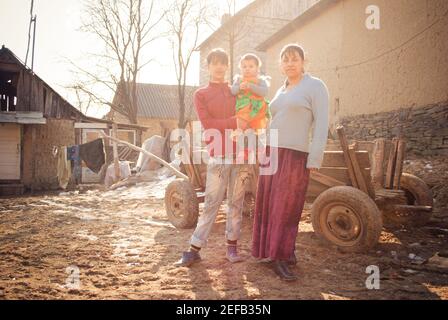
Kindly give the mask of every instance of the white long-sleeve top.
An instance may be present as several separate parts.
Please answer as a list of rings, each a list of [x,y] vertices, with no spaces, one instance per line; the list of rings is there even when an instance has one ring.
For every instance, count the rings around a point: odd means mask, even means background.
[[[270,107],[272,118],[267,131],[268,137],[272,129],[278,130],[278,144],[268,138],[266,143],[273,146],[301,151],[308,152],[307,164],[306,168],[320,168],[322,163],[324,152],[328,137],[329,115],[329,95],[327,87],[323,81],[306,73],[300,82],[286,91],[286,84],[281,87],[271,101]]]

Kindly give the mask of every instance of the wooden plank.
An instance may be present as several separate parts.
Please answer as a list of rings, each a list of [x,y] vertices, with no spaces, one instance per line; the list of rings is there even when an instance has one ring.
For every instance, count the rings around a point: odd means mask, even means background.
[[[310,177],[310,179],[314,180],[322,184],[330,187],[339,186],[344,186],[347,185],[343,182],[336,179],[332,177],[328,176],[325,175],[320,172],[311,172]]]
[[[376,202],[378,206],[385,206],[393,204],[404,204],[408,201],[407,200],[405,193],[403,190],[394,190],[382,188],[382,189],[375,190],[375,202]]]
[[[182,162],[182,166],[183,166],[187,175],[190,179],[191,184],[195,187],[202,187],[198,178],[195,172],[194,167],[191,163],[188,163]]]
[[[359,189],[367,194],[368,194],[368,192],[367,185],[358,163],[355,151],[355,147],[354,145],[350,145],[348,149],[348,152],[355,176],[356,181]]]
[[[375,147],[375,142],[373,141],[358,141],[357,139],[358,149],[356,150],[362,150],[366,151],[373,152],[373,151]],[[335,140],[329,140],[326,145],[326,150],[331,151],[342,151],[339,141]],[[346,142],[349,144],[350,140]]]
[[[403,163],[405,156],[405,149],[406,143],[404,139],[399,139],[397,151],[397,157],[395,167],[394,177],[393,184],[393,189],[397,189],[396,190],[400,189],[400,183],[403,167]]]
[[[353,187],[358,188],[359,186],[357,182],[352,162],[351,163],[349,152],[347,139],[345,135],[345,132],[343,126],[338,126],[337,128],[337,132],[338,134],[342,152],[343,152],[343,156],[346,164],[345,167],[347,167],[351,184]]]
[[[326,190],[330,188],[316,181],[312,180],[309,181],[311,182],[309,182],[306,194],[306,197],[316,197]]]
[[[20,71],[20,66],[16,64],[0,62],[0,68],[2,72],[10,72],[15,73]]]
[[[53,96],[54,96],[53,92],[49,89],[47,87],[47,95],[45,109],[45,114],[49,116],[51,116],[51,112],[53,103]]]
[[[39,80],[37,78],[33,77],[32,76],[31,95],[31,106],[30,111],[41,111],[42,103],[40,103],[39,98],[39,88],[38,84]]]
[[[384,167],[383,167],[385,152],[385,139],[381,138],[375,140],[375,146],[374,151],[372,157],[372,168],[371,173],[372,179],[372,183],[375,189],[382,188],[384,187]]]
[[[353,144],[351,150],[349,147],[350,157],[350,158],[354,160],[353,165],[355,170],[355,174],[357,179],[358,184],[360,184],[360,179],[361,177],[363,181],[361,183],[366,186],[367,190],[367,194],[373,199],[375,198],[375,192],[372,184],[371,183],[371,176],[370,172],[367,172],[364,170],[359,166],[359,162],[356,154],[355,151],[358,147],[356,140],[354,144]],[[368,152],[371,153],[371,151]]]
[[[115,182],[119,181],[121,177],[120,170],[117,142],[115,141],[113,141],[113,154],[114,162],[115,178],[114,182]],[[117,138],[117,126],[114,122],[112,125],[112,136],[113,138]]]
[[[43,113],[41,112],[27,112],[19,111],[17,112],[16,113],[16,117],[25,118],[41,118],[43,117]]]
[[[397,211],[420,211],[431,212],[433,208],[432,206],[427,206],[401,205],[393,205],[393,208]]]
[[[318,172],[319,172],[327,176],[329,176],[344,183],[345,185],[349,185],[350,183],[350,179],[348,175],[348,169],[346,168],[338,167],[340,168],[332,167],[321,167]],[[368,169],[362,169],[365,170],[370,170]]]
[[[12,113],[8,113],[0,112],[0,122],[2,122],[15,123],[17,120],[15,116],[16,115]]]
[[[46,118],[37,119],[29,118],[18,118],[16,122],[22,124],[46,124]]]
[[[324,151],[324,155],[321,167],[342,168],[348,168],[343,151]],[[361,168],[370,168],[370,164],[369,155],[367,151],[360,151],[358,150],[356,151],[358,162]]]
[[[192,158],[191,160],[190,158],[191,163],[190,161],[191,164],[190,164],[193,170],[194,176],[195,174],[196,185],[201,188],[204,188],[205,186],[205,181],[203,182],[201,177],[198,165],[193,164]]]
[[[392,146],[390,150],[388,161],[386,176],[385,180],[384,187],[388,189],[392,189],[394,176],[396,158],[398,146],[398,138],[393,138],[392,142]]]
[[[106,123],[80,123],[78,122],[74,124],[74,128],[77,129],[106,129],[108,128],[108,124]]]

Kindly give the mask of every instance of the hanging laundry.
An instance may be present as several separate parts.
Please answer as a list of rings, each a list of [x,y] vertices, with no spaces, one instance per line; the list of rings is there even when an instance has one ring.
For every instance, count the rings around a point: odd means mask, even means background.
[[[57,157],[58,161],[57,166],[57,173],[59,185],[62,189],[66,189],[71,176],[71,163],[67,158],[67,147],[65,146],[59,146],[57,152]]]
[[[79,153],[80,147],[79,145],[73,145],[75,146],[71,146],[67,147],[67,159],[73,162],[73,175],[75,176],[76,180],[81,178],[81,161]]]
[[[80,159],[79,152],[79,145],[73,145],[75,146],[71,146],[67,147],[67,159],[70,160],[75,161]]]
[[[103,139],[100,138],[85,144],[79,145],[79,156],[81,160],[83,160],[87,167],[94,172],[98,174],[105,161],[105,155],[104,148]]]

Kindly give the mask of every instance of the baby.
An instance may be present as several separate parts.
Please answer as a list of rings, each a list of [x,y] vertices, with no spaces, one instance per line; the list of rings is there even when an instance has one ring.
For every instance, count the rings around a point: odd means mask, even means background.
[[[256,132],[260,129],[265,129],[271,116],[269,109],[269,102],[265,98],[268,92],[269,83],[268,82],[267,77],[259,76],[259,72],[261,65],[260,59],[254,54],[249,53],[244,55],[240,61],[240,68],[242,75],[236,75],[231,90],[232,94],[237,96],[236,103],[236,116],[244,121],[248,122],[248,128],[253,128]]]

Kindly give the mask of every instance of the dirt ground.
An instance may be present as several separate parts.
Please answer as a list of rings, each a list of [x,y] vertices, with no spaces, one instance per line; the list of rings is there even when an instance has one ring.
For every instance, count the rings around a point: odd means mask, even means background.
[[[0,299],[448,299],[448,274],[443,270],[421,262],[447,248],[447,226],[439,225],[427,228],[384,230],[379,244],[369,252],[362,254],[346,254],[324,244],[313,234],[308,203],[301,222],[297,243],[298,266],[294,268],[300,279],[294,283],[286,283],[277,278],[267,264],[259,262],[250,257],[251,217],[245,217],[240,251],[247,258],[243,263],[233,264],[226,261],[224,239],[225,215],[222,207],[209,241],[209,246],[202,251],[203,261],[190,268],[173,266],[187,246],[192,230],[177,230],[167,220],[163,204],[163,191],[170,179],[157,183],[148,183],[107,192],[98,190],[76,191],[18,198],[0,199]],[[380,289],[367,289],[365,283],[368,276],[365,269],[370,265],[378,265],[380,272]],[[73,288],[69,272],[79,268],[79,289]],[[409,253],[423,259],[411,259]]]

